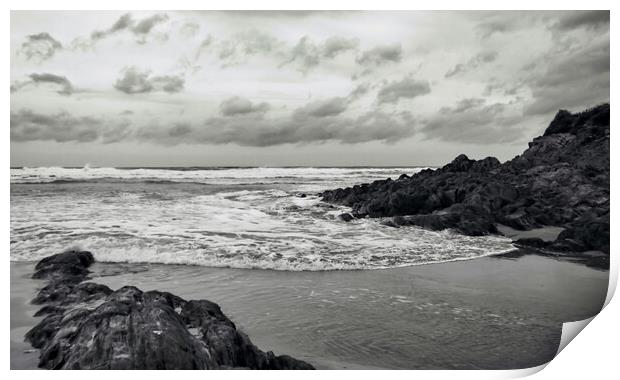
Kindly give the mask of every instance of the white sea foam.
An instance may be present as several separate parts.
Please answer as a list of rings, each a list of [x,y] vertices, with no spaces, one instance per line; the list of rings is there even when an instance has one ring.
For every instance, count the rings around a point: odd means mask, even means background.
[[[128,180],[160,180],[184,182],[199,182],[210,183],[216,180],[224,180],[239,179],[258,180],[263,179],[271,182],[275,179],[330,179],[363,178],[386,178],[394,174],[406,173],[411,174],[421,170],[421,168],[275,168],[268,167],[179,170],[141,168],[133,169],[123,169],[107,167],[95,168],[87,166],[81,168],[69,168],[57,167],[11,168],[11,183],[44,183],[58,181],[83,181],[107,179]]]
[[[209,192],[187,185],[173,185],[165,183],[143,183],[138,187],[106,180],[85,187],[50,184],[39,185],[15,184],[11,189],[11,260],[36,260],[74,245],[92,251],[99,261],[169,263],[241,268],[255,268],[279,270],[326,270],[377,269],[470,259],[513,250],[509,240],[499,237],[467,237],[448,231],[429,231],[414,227],[393,228],[382,225],[379,220],[363,219],[345,223],[336,217],[347,208],[326,205],[316,196],[297,197],[301,189],[311,186],[320,189],[347,184],[349,180],[368,178],[387,169],[296,169],[253,169],[257,171],[299,176],[292,185],[277,184],[257,189],[236,183]],[[199,170],[199,172],[243,171],[245,176],[240,181],[253,177],[263,180],[257,173],[244,172],[251,169]],[[191,171],[168,171],[166,179],[176,176],[192,176]],[[56,176],[64,170],[88,172],[92,169],[55,169]],[[319,172],[325,177],[321,182],[315,182]],[[396,177],[399,170],[389,168]],[[135,169],[141,173],[152,169]],[[28,177],[22,173],[19,178]]]

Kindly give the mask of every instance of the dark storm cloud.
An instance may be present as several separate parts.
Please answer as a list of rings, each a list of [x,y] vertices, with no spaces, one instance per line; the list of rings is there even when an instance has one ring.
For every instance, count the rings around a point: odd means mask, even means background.
[[[523,137],[521,128],[515,125],[522,118],[510,116],[505,116],[504,112],[507,108],[505,104],[498,103],[486,105],[484,100],[475,98],[468,98],[460,101],[453,107],[443,107],[435,115],[424,122],[424,126],[421,130],[429,139],[437,139],[445,141],[477,144],[494,143],[508,143],[518,141]]]
[[[31,59],[35,58],[42,61],[52,58],[55,54],[55,53],[63,48],[62,44],[51,36],[49,33],[43,32],[36,34],[28,35],[25,42],[21,46],[19,52],[25,55],[27,59]]]
[[[420,96],[428,94],[431,92],[430,84],[426,81],[418,81],[410,77],[407,77],[401,80],[385,83],[380,89],[377,95],[377,99],[378,103],[397,103],[402,98],[406,98],[411,99]]]
[[[593,11],[574,11],[560,18],[557,23],[553,26],[555,29],[563,31],[575,29],[583,27],[593,29],[601,27],[608,27],[610,20],[610,12],[607,10],[595,10]]]
[[[460,63],[456,65],[444,75],[445,78],[450,78],[476,69],[482,65],[495,61],[498,57],[498,53],[494,51],[486,51],[478,54],[465,63]]]
[[[11,93],[19,91],[26,87],[31,86],[37,86],[40,84],[50,84],[54,85],[58,87],[57,93],[63,95],[71,95],[75,90],[72,84],[66,77],[48,73],[40,73],[42,74],[33,73],[28,76],[29,80],[20,81],[16,81],[12,83],[10,89]]]
[[[100,118],[92,117],[74,116],[66,112],[61,112],[51,115],[37,113],[30,110],[22,110],[10,113],[10,132],[11,140],[16,142],[27,141],[83,142],[100,141],[104,143],[111,143],[120,141],[128,136],[128,123],[124,121],[110,122]]]
[[[361,65],[366,66],[378,66],[382,65],[386,63],[396,63],[402,61],[402,49],[400,44],[396,44],[392,45],[381,45],[369,50],[362,52],[360,56],[357,58],[357,62]]]
[[[378,111],[372,111],[353,118],[349,118],[338,115],[319,117],[302,112],[294,112],[291,116],[272,119],[256,113],[234,117],[218,117],[210,118],[200,125],[190,126],[185,125],[182,129],[183,134],[177,134],[179,126],[167,127],[146,127],[138,130],[135,137],[141,141],[148,141],[165,145],[188,144],[233,144],[244,146],[264,147],[285,144],[300,144],[332,141],[349,144],[377,141],[392,143],[404,138],[412,136],[414,132],[414,122],[410,113],[388,114]],[[170,135],[176,135],[173,139]]]
[[[542,115],[556,112],[560,108],[568,109],[583,108],[609,101],[610,89],[610,51],[609,40],[596,44],[589,44],[579,49],[574,49],[565,52],[548,54],[543,69],[532,72],[530,77],[526,78],[524,84],[531,89],[533,99],[524,110],[526,115]]]
[[[226,116],[245,115],[253,113],[264,113],[268,111],[270,106],[266,103],[253,104],[250,100],[240,97],[236,96],[223,101],[220,105],[220,111],[222,115]]]
[[[141,70],[135,67],[129,67],[122,70],[122,75],[116,82],[114,86],[116,89],[127,94],[133,94],[148,93],[158,91],[162,91],[168,93],[176,93],[183,90],[185,81],[181,76],[151,76],[149,71]]]

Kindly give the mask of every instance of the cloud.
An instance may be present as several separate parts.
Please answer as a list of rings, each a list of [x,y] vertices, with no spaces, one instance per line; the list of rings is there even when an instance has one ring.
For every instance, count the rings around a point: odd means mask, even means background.
[[[560,18],[557,23],[553,25],[553,28],[557,30],[564,31],[580,28],[592,29],[596,29],[600,27],[609,27],[610,19],[610,12],[607,10],[596,10],[592,11],[574,11]]]
[[[428,94],[431,92],[430,84],[426,81],[417,81],[410,77],[407,77],[401,80],[385,83],[379,91],[377,95],[377,100],[380,104],[385,103],[397,103],[402,98],[406,98],[411,99],[420,96]]]
[[[136,140],[168,145],[187,144],[234,144],[242,146],[264,147],[285,144],[295,144],[318,143],[329,141],[352,144],[374,141],[392,143],[404,138],[412,136],[414,132],[414,118],[407,112],[388,114],[378,111],[372,111],[353,118],[348,118],[337,115],[318,117],[302,112],[295,112],[291,115],[277,118],[267,118],[260,114],[254,113],[232,117],[213,117],[198,125],[191,125],[184,123],[178,123],[171,126],[152,126],[140,128],[135,135]]]
[[[34,73],[29,76],[34,84],[45,83],[50,83],[54,84],[59,85],[61,89],[57,93],[65,95],[70,95],[75,91],[71,83],[66,77],[53,74],[46,73],[38,74]]]
[[[297,118],[302,118],[311,117],[320,118],[339,115],[345,111],[347,107],[348,101],[347,99],[340,97],[335,97],[329,99],[314,101],[302,107],[295,110],[294,117]]]
[[[329,37],[321,43],[317,43],[307,36],[300,38],[295,44],[291,45],[269,34],[253,29],[237,33],[230,38],[221,41],[215,46],[214,39],[209,35],[196,50],[195,57],[197,61],[208,48],[222,62],[222,67],[229,67],[246,63],[250,57],[255,56],[267,57],[280,62],[279,68],[294,63],[304,73],[317,66],[324,60],[329,60],[347,52],[357,50],[360,41],[354,37],[350,39],[338,36]]]
[[[367,83],[364,83],[357,85],[350,93],[348,97],[350,101],[353,101],[358,99],[363,96],[367,93],[369,92],[371,86]]]
[[[478,33],[482,39],[486,39],[497,33],[504,33],[508,31],[512,28],[512,25],[504,20],[500,21],[488,21],[480,23],[476,27]]]
[[[317,66],[325,59],[334,59],[339,55],[349,51],[354,51],[358,49],[359,44],[359,40],[354,38],[350,39],[338,36],[331,36],[322,43],[318,44],[314,42],[308,37],[304,35],[290,50],[287,54],[288,58],[279,66],[283,66],[295,62],[301,66],[301,71],[306,72],[312,68]]]
[[[459,101],[456,106],[452,109],[451,108],[451,112],[456,113],[462,113],[468,110],[482,106],[486,101],[484,99],[480,98],[467,98]]]
[[[496,78],[491,78],[487,84],[482,94],[485,96],[489,96],[494,93],[498,92],[504,95],[517,95],[518,92],[523,85],[520,80],[516,79],[511,82],[500,81]]]
[[[89,42],[91,43],[98,41],[120,32],[128,31],[130,32],[139,38],[138,42],[145,42],[144,38],[150,33],[155,26],[168,20],[169,18],[167,14],[156,14],[137,21],[133,19],[130,13],[126,13],[121,16],[114,24],[107,29],[103,30],[96,30],[91,33],[90,38],[90,42],[83,41],[77,42],[80,45],[88,45]]]
[[[131,15],[128,13],[123,15],[109,28],[105,30],[101,31],[93,31],[91,34],[91,38],[94,40],[98,40],[106,37],[120,31],[125,30],[130,28],[134,21],[132,20]]]
[[[71,95],[75,90],[72,84],[66,77],[48,73],[40,73],[42,74],[33,73],[28,76],[29,79],[24,81],[16,81],[12,83],[10,89],[11,93],[19,91],[25,87],[32,85],[33,86],[37,86],[40,84],[51,84],[56,86],[60,89],[56,93],[63,95]]]
[[[279,66],[283,66],[293,62],[298,62],[301,66],[304,72],[319,64],[321,54],[319,48],[313,43],[309,37],[303,36],[291,50],[289,54],[289,58]]]
[[[211,47],[214,41],[214,39],[210,34],[205,38],[204,38],[194,54],[194,59],[197,60],[199,59],[203,52],[207,51],[208,48]]]
[[[114,86],[116,89],[127,94],[133,94],[148,93],[158,91],[162,91],[168,93],[176,93],[183,90],[185,81],[181,76],[151,76],[149,71],[142,71],[135,67],[129,67],[122,70],[122,75],[116,82]]]
[[[609,101],[610,89],[610,52],[609,39],[602,42],[589,44],[579,49],[575,49],[558,54],[548,54],[544,59],[545,67],[532,73],[529,77],[525,79],[524,84],[530,88],[533,98],[523,111],[527,115],[543,115],[557,112],[560,108],[565,109],[579,109]]]
[[[232,37],[228,39],[220,41],[218,45],[212,50],[217,53],[217,57],[223,62],[222,67],[228,67],[245,63],[249,57],[258,55],[269,56],[273,54],[282,56],[284,54],[280,50],[285,44],[269,34],[256,30],[248,30],[246,31],[237,33]],[[213,40],[210,35],[202,43],[197,52],[197,60],[205,48],[213,44]]]
[[[25,42],[21,46],[19,53],[24,54],[28,60],[35,58],[42,61],[50,59],[55,55],[57,51],[62,50],[63,47],[61,43],[55,39],[48,33],[43,32],[36,34],[28,35]]]
[[[200,25],[196,23],[192,22],[185,22],[180,28],[180,34],[185,37],[192,37],[196,35],[199,31],[200,29]]]
[[[253,104],[250,100],[240,97],[236,96],[223,101],[220,105],[220,111],[222,115],[226,116],[245,115],[253,113],[263,113],[267,112],[270,106],[266,103]]]
[[[490,63],[496,60],[498,56],[498,53],[494,51],[485,51],[487,52],[482,52],[471,58],[468,62],[455,65],[452,69],[447,72],[444,77],[449,78],[474,70],[479,67],[485,64]]]
[[[553,17],[559,12],[555,11],[546,12],[546,11],[501,11],[465,12],[467,16],[472,17],[476,23],[474,29],[481,40],[484,40],[494,36],[516,31],[525,31],[534,29],[547,23],[549,18]]]
[[[141,20],[132,28],[132,32],[137,35],[143,35],[147,34],[158,24],[164,22],[168,20],[168,15],[164,14],[156,14]]]
[[[393,45],[381,45],[369,50],[363,52],[357,59],[357,63],[363,66],[379,66],[388,63],[399,63],[402,59],[402,49],[400,44],[395,44]]]
[[[344,15],[349,15],[359,11],[345,10],[347,11],[331,10],[224,10],[222,11],[198,11],[201,12],[218,12],[227,15],[232,15],[240,17],[257,18],[266,18],[271,19],[275,18],[280,19],[301,19],[315,16],[332,17],[336,17],[340,18]]]
[[[10,112],[10,132],[11,140],[16,142],[31,141],[81,142],[90,142],[99,141],[105,143],[119,142],[128,136],[128,122],[121,120],[113,123],[97,117],[74,116],[64,111],[53,115],[47,115],[34,112],[30,110],[21,110],[17,112]]]
[[[328,58],[333,58],[340,54],[350,50],[356,50],[359,45],[359,39],[355,38],[349,39],[337,36],[333,36],[324,41],[321,51],[322,55]]]
[[[522,120],[519,115],[508,116],[504,114],[507,109],[505,104],[498,103],[487,105],[483,99],[475,98],[461,99],[454,107],[443,107],[435,115],[424,122],[424,127],[419,131],[424,133],[427,138],[438,139],[443,141],[478,144],[495,143],[509,143],[522,140],[524,130],[515,124]]]
[[[131,126],[127,119],[114,120],[91,116],[75,116],[63,111],[55,114],[48,115],[26,110],[11,113],[10,129],[12,141],[100,142],[107,143],[125,141],[146,142],[164,145],[193,144],[231,144],[260,147],[288,144],[320,143],[330,141],[352,144],[374,141],[393,143],[414,134],[415,120],[409,112],[386,113],[378,110],[370,111],[356,117],[343,117],[344,99],[334,98],[319,102],[313,102],[297,109],[288,115],[272,118],[266,117],[265,112],[251,112],[263,106],[254,106],[243,101],[228,102],[228,107],[235,103],[236,107],[222,112],[222,116],[210,117],[202,122],[190,122],[182,120],[166,122],[159,121],[143,122]]]

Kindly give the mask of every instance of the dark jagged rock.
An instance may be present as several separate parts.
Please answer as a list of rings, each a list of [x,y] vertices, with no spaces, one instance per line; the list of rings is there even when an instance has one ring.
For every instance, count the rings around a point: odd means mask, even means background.
[[[354,217],[349,213],[343,213],[338,216],[342,221],[348,222],[354,219]]]
[[[39,366],[48,369],[216,369],[237,368],[260,369],[313,369],[312,365],[285,355],[277,356],[270,352],[264,352],[253,345],[248,336],[237,330],[235,324],[223,314],[218,305],[206,300],[187,301],[170,293],[157,291],[144,292],[135,287],[127,286],[114,291],[106,286],[84,281],[89,273],[87,268],[95,261],[89,252],[70,251],[43,259],[36,266],[35,278],[47,278],[49,282],[34,299],[32,303],[44,305],[36,314],[46,317],[26,334],[26,340],[40,350]]]
[[[503,164],[491,156],[477,162],[461,154],[444,167],[434,170],[426,169],[410,177],[402,174],[396,181],[384,180],[348,188],[326,191],[321,194],[323,201],[352,207],[351,214],[356,217],[393,217],[386,225],[416,225],[435,230],[451,228],[468,235],[480,235],[497,233],[496,224],[500,223],[518,230],[528,230],[544,226],[560,226],[566,229],[549,248],[554,249],[583,251],[596,250],[609,253],[610,159],[609,120],[609,103],[575,114],[563,110],[559,111],[542,136],[535,138],[522,154]]]
[[[31,276],[36,279],[45,279],[52,280],[56,277],[61,277],[64,282],[72,281],[79,282],[89,273],[87,267],[94,262],[94,256],[89,252],[84,251],[80,252],[72,250],[63,253],[50,256],[40,261],[35,268],[36,272]]]

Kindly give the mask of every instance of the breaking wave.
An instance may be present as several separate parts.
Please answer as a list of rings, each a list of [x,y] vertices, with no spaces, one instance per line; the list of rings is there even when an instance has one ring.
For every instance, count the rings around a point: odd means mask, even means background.
[[[337,216],[348,209],[323,203],[318,197],[311,195],[300,197],[300,193],[369,181],[375,178],[396,177],[403,173],[411,174],[419,169],[373,169],[271,168],[207,170],[125,169],[95,168],[83,169],[34,168],[30,169],[11,169],[11,260],[36,260],[75,245],[93,252],[98,261],[205,265],[203,266],[301,271],[377,269],[470,259],[506,252],[514,249],[509,240],[495,236],[471,237],[448,231],[430,231],[415,227],[394,228],[383,225],[376,219],[359,219],[345,224]],[[47,178],[53,171],[55,176],[52,184],[39,182],[36,187],[20,181],[29,178]],[[274,183],[268,181],[283,176],[292,180]],[[71,181],[87,181],[89,186],[77,186]],[[231,178],[229,184],[221,185],[222,178]],[[117,180],[137,181],[132,185]]]

